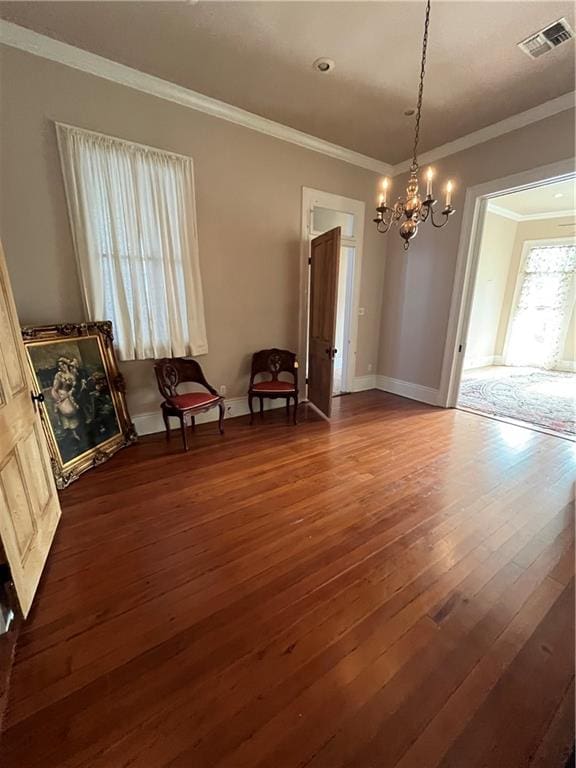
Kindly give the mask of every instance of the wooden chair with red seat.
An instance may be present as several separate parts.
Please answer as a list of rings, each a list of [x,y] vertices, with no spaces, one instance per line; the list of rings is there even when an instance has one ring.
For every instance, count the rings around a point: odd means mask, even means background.
[[[298,384],[297,380],[298,366],[295,353],[285,350],[274,348],[255,352],[252,359],[250,382],[248,394],[249,406],[251,417],[249,423],[253,424],[253,398],[257,397],[260,402],[260,414],[263,418],[263,398],[285,398],[287,415],[289,415],[290,401],[294,399],[293,423],[297,424],[298,392]],[[291,381],[282,380],[278,377],[282,372],[291,377]],[[256,377],[266,376],[264,380],[255,381]]]
[[[190,424],[195,430],[195,416],[218,406],[220,412],[218,421],[220,434],[224,434],[223,423],[225,410],[224,399],[218,393],[206,380],[200,365],[195,360],[187,358],[164,358],[155,362],[154,367],[160,393],[165,398],[161,406],[167,440],[171,437],[169,417],[179,418],[184,449],[188,450],[187,428]],[[197,391],[179,394],[178,386],[185,383],[193,383],[201,385],[206,391]]]

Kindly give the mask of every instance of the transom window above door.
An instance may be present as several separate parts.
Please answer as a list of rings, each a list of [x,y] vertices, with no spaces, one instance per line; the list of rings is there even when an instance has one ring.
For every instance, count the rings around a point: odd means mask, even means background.
[[[320,234],[339,226],[341,227],[341,236],[346,239],[356,238],[356,214],[314,205],[312,209],[311,220],[312,234]]]

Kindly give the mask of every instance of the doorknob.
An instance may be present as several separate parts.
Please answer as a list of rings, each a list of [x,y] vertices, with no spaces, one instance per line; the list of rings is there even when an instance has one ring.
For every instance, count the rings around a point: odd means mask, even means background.
[[[31,398],[33,402],[38,403],[44,403],[45,401],[45,397],[43,393],[41,392],[37,395],[32,392],[31,393]]]
[[[327,355],[333,360],[336,355],[338,350],[335,348],[330,348],[330,347],[325,350]]]

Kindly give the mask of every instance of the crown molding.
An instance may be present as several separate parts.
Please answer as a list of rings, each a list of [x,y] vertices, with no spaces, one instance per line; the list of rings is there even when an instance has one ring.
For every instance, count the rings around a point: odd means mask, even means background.
[[[485,209],[489,212],[504,218],[509,219],[516,222],[520,222],[522,220],[522,216],[515,212],[511,211],[496,204],[489,200]]]
[[[526,214],[521,215],[521,221],[528,221],[539,220],[554,219],[561,218],[572,217],[576,218],[576,211],[569,209],[566,210],[553,212],[540,213]]]
[[[565,219],[571,216],[576,220],[576,211],[572,210],[568,210],[566,211],[550,211],[547,213],[526,213],[522,215],[521,221],[535,221],[538,219]]]
[[[517,114],[440,146],[422,154],[419,158],[420,165],[436,161],[444,157],[463,151],[472,147],[552,116],[559,113],[570,109],[574,110],[576,103],[576,95],[573,91],[538,105],[526,111]],[[406,172],[410,168],[411,160],[406,160],[393,167],[392,176]]]
[[[564,218],[571,216],[576,218],[576,212],[571,209],[551,212],[547,212],[526,214],[521,214],[509,210],[489,200],[487,206],[487,210],[502,217],[518,222]]]
[[[393,165],[340,146],[184,87],[143,72],[47,36],[0,18],[0,43],[119,84],[270,136],[278,139],[382,175],[397,176],[410,168],[410,159]],[[569,109],[574,109],[576,101],[574,92],[570,92],[547,102],[433,149],[421,155],[419,159],[421,164],[433,162]]]
[[[393,167],[389,164],[292,128],[195,91],[132,68],[5,20],[0,20],[0,43],[134,89],[148,94],[241,126],[373,172],[385,175],[391,175]]]

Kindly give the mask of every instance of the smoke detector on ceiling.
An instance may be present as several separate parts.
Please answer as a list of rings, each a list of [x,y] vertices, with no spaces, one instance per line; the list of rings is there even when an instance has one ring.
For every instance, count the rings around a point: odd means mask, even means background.
[[[335,63],[332,59],[323,57],[316,59],[313,63],[313,68],[321,73],[325,74],[333,71],[335,67]]]
[[[561,18],[538,32],[531,35],[524,40],[518,43],[518,47],[531,58],[535,59],[574,37],[574,33],[569,24],[565,18]]]

